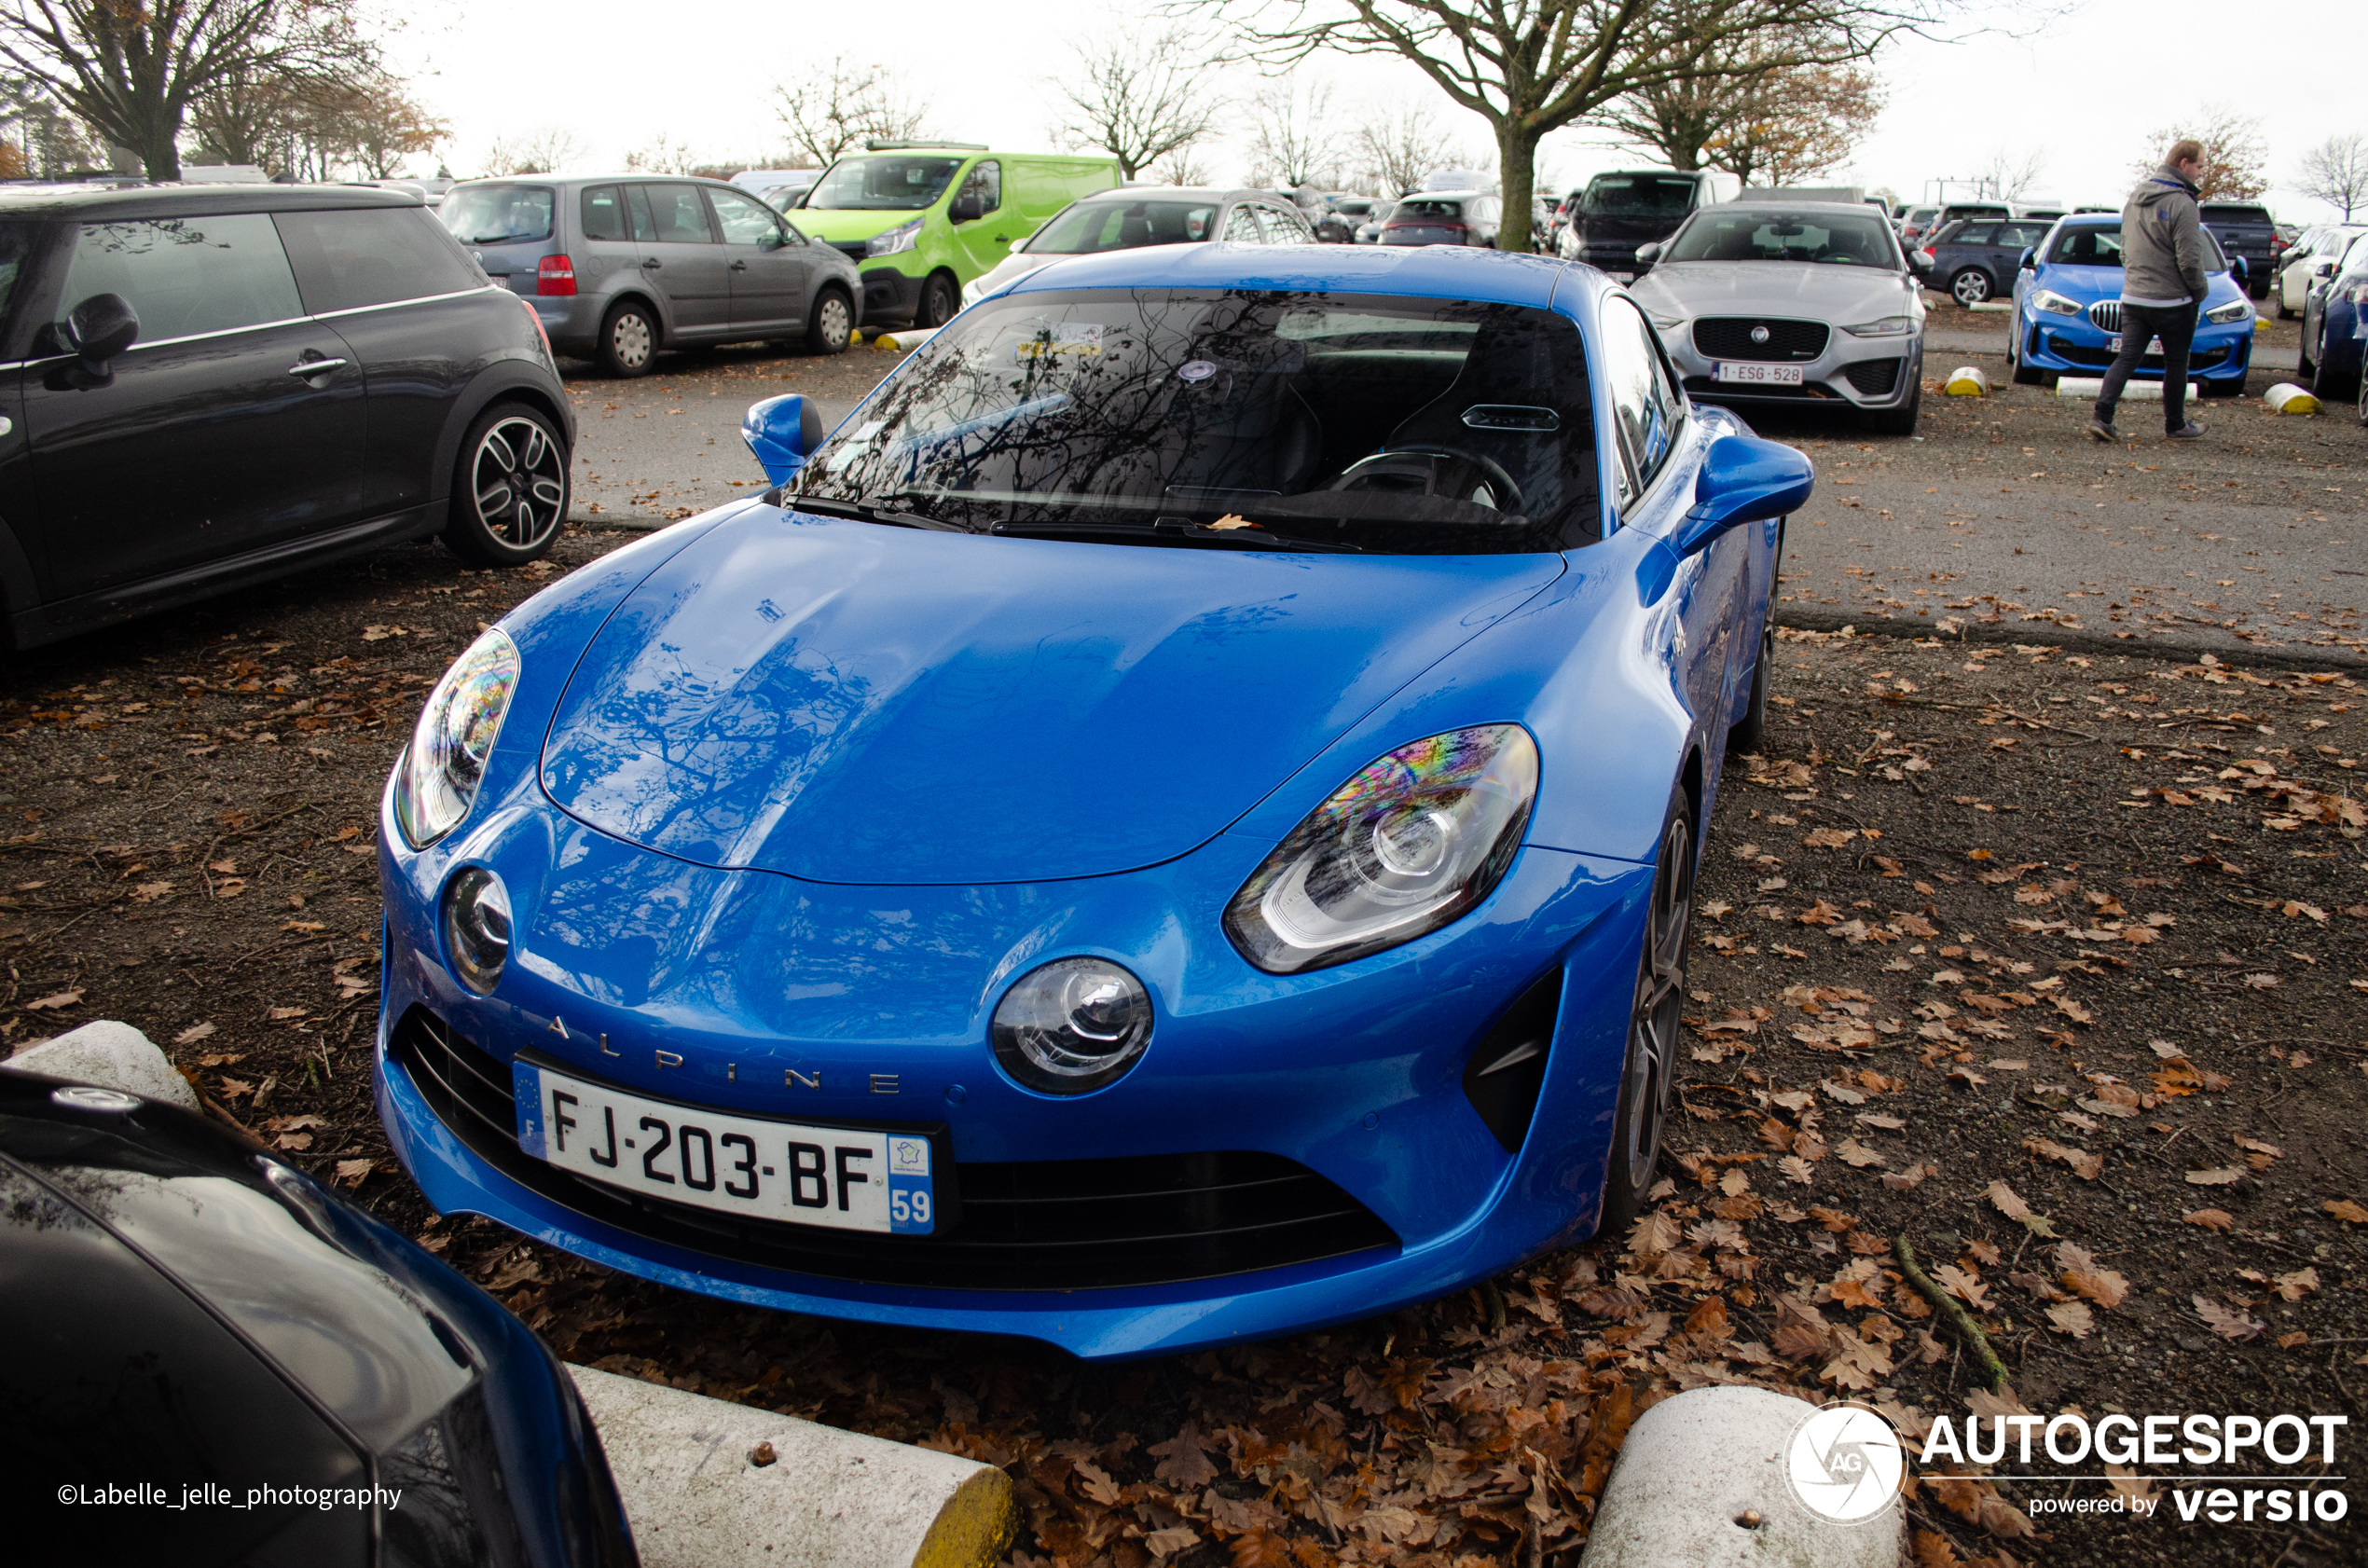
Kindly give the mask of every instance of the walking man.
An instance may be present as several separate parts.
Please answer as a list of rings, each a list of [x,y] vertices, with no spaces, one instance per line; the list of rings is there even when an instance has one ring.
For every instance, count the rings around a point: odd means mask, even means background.
[[[2088,432],[2099,442],[2117,443],[2123,438],[2113,423],[2116,404],[2151,341],[2159,337],[2163,351],[2163,401],[2168,439],[2199,438],[2205,430],[2184,418],[2188,362],[2198,312],[2207,293],[2206,254],[2196,201],[2205,149],[2195,140],[2180,140],[2168,151],[2162,164],[2131,193],[2122,213],[2121,241],[2124,269],[2120,351],[2105,375]]]

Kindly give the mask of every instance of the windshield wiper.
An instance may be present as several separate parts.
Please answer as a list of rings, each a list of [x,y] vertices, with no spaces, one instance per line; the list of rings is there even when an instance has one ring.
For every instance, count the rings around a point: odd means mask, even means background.
[[[476,237],[465,242],[477,245],[523,241],[543,239],[545,235],[530,233],[513,233]]]
[[[1181,538],[1260,550],[1324,553],[1366,553],[1360,545],[1300,539],[1261,530],[1218,530],[1202,525],[1163,518],[1153,527],[1089,521],[998,523],[988,531],[998,534],[1023,537],[1095,537],[1152,543]]]
[[[955,524],[929,517],[894,505],[870,500],[855,501],[782,493],[779,502],[786,507],[828,516],[933,531],[966,533],[972,531]]]

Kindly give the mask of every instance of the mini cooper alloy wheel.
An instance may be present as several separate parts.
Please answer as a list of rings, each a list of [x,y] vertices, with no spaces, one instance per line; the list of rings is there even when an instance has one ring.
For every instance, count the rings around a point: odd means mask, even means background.
[[[558,447],[541,425],[521,415],[495,421],[480,437],[471,465],[471,488],[478,519],[491,538],[515,550],[531,551],[541,546],[558,530],[565,503],[564,461]]]

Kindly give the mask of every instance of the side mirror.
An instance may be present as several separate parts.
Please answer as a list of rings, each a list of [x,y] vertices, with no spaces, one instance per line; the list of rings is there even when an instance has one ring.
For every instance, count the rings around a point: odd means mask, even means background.
[[[108,385],[112,378],[111,361],[127,350],[138,336],[140,323],[134,308],[119,295],[107,293],[91,296],[76,305],[53,331],[62,349],[77,356],[76,380],[92,387]]]
[[[980,197],[972,194],[963,194],[957,197],[949,206],[948,216],[950,221],[957,224],[974,221],[983,216],[983,209]]]
[[[1698,475],[1695,504],[1686,515],[1669,542],[1680,557],[1705,547],[1725,531],[1743,524],[1783,516],[1804,505],[1812,491],[1814,474],[1809,459],[1794,447],[1755,437],[1728,435],[1712,442]]]
[[[2022,253],[2018,262],[2018,270],[2035,270],[2037,264],[2036,247],[2026,247]]]
[[[819,408],[802,394],[782,394],[751,405],[743,418],[741,436],[767,475],[777,485],[786,484],[802,467],[809,455],[820,446],[827,436]]]
[[[2240,283],[2248,282],[2249,268],[2243,256],[2231,256],[2230,261],[2230,271],[2233,278]]]
[[[2333,258],[2317,262],[2312,268],[2312,276],[2321,279],[2332,278],[2335,272],[2335,263]]]
[[[1657,241],[1640,245],[1635,252],[1635,259],[1640,266],[1649,267],[1657,261],[1662,253],[1663,245]]]

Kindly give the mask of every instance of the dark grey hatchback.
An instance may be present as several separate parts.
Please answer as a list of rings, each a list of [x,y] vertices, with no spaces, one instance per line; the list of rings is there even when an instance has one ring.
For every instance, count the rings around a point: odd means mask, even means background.
[[[9,640],[19,649],[392,543],[434,534],[472,565],[518,565],[546,554],[566,515],[574,418],[532,307],[490,282],[416,197],[367,187],[246,186],[0,190],[0,584]]]

